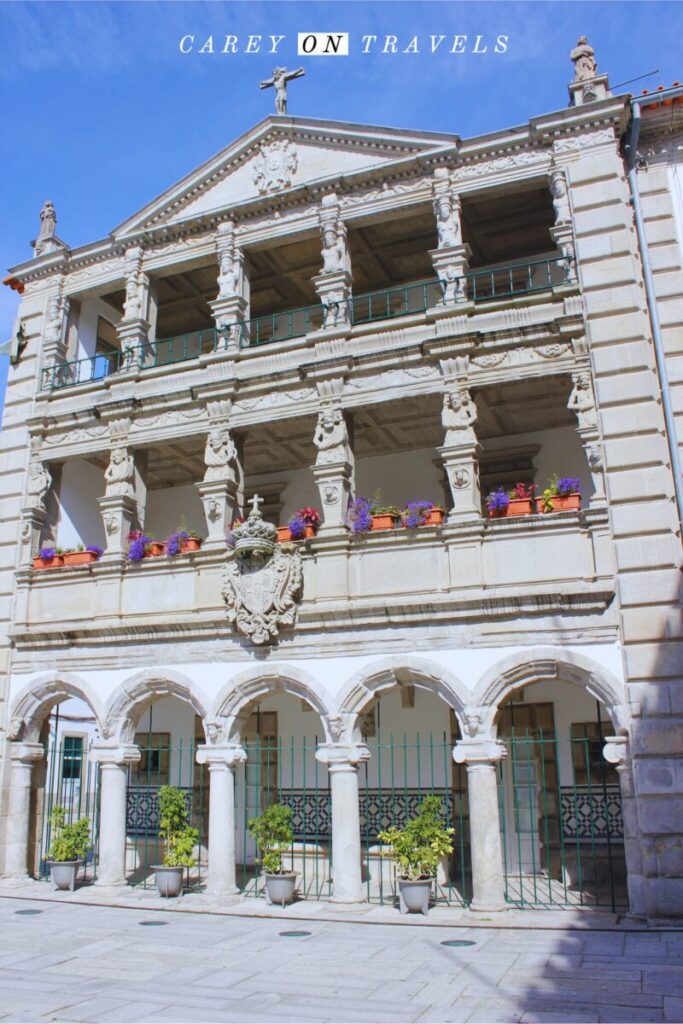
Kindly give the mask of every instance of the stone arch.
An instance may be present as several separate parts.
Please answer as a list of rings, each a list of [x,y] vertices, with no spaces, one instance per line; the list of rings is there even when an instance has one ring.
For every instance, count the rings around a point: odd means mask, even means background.
[[[512,693],[528,685],[542,681],[555,680],[559,683],[569,683],[584,689],[604,705],[616,732],[621,735],[627,735],[629,717],[624,687],[617,677],[595,661],[585,655],[563,649],[541,646],[521,650],[492,665],[477,682],[471,702],[482,709],[484,729],[495,739],[495,720],[500,704]]]
[[[274,663],[265,667],[254,667],[240,673],[223,688],[214,702],[214,717],[224,722],[226,738],[239,743],[242,728],[250,713],[252,706],[260,700],[275,693],[287,693],[305,700],[320,717],[327,739],[334,738],[336,724],[330,714],[331,702],[326,690],[310,675],[298,668],[286,664]]]
[[[103,735],[105,717],[99,702],[86,682],[73,673],[62,673],[54,671],[37,677],[21,691],[17,695],[12,702],[9,718],[8,736],[9,740],[23,740],[29,742],[37,742],[42,724],[52,707],[72,697],[80,699],[87,703],[94,715],[101,735]]]
[[[339,699],[339,714],[346,724],[349,734],[355,730],[358,716],[375,695],[396,685],[410,684],[436,694],[455,712],[462,734],[463,728],[463,712],[470,699],[468,689],[459,678],[439,664],[430,660],[412,655],[404,656],[397,655],[384,658],[371,664],[353,676],[344,687]]]
[[[118,741],[125,744],[133,742],[136,723],[143,711],[159,698],[167,696],[175,696],[189,703],[201,718],[205,727],[208,715],[209,702],[206,696],[190,678],[179,672],[166,670],[162,671],[146,670],[123,682],[110,699],[106,712],[104,738],[116,737]]]

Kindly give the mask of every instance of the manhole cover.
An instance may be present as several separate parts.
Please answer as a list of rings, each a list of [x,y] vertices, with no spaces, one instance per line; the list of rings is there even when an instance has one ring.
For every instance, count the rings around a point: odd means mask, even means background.
[[[284,931],[279,933],[280,936],[285,937],[305,937],[311,935],[311,931],[299,930],[290,930],[288,931]]]
[[[44,912],[42,910],[34,909],[23,909],[15,911],[15,914],[20,915],[27,916],[31,916],[41,914]]]
[[[142,926],[164,926],[169,923],[164,921],[148,920],[144,920],[138,923]]]
[[[445,940],[441,942],[441,944],[448,947],[467,947],[475,945],[475,942],[471,940]]]

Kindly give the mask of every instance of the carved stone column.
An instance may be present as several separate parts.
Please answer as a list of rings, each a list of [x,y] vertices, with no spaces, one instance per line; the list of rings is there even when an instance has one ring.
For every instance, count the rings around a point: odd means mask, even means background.
[[[8,811],[6,822],[6,845],[4,877],[20,882],[28,880],[28,855],[32,772],[34,764],[44,757],[43,744],[27,742],[12,742],[9,746],[10,772]]]
[[[354,460],[349,440],[349,433],[343,410],[330,407],[322,410],[319,415],[313,442],[319,450],[315,465],[311,469],[319,490],[323,517],[322,529],[338,529],[344,525],[350,497],[354,484],[353,480]]]
[[[591,508],[603,509],[607,507],[605,480],[604,451],[599,432],[596,403],[589,365],[585,364],[572,375],[573,387],[567,406],[577,417],[577,431],[583,446],[591,473],[594,491],[589,503]]]
[[[323,197],[319,213],[319,221],[321,233],[323,266],[321,272],[312,279],[324,310],[322,327],[326,330],[335,330],[345,333],[351,322],[351,310],[350,306],[352,278],[349,255],[347,245],[346,226],[342,220],[339,203],[335,193],[330,193]]]
[[[499,911],[507,909],[506,905],[498,796],[497,764],[506,754],[505,747],[497,741],[470,739],[458,742],[454,747],[453,756],[456,763],[466,765],[467,772],[473,895],[470,907],[473,911]]]
[[[149,279],[142,269],[143,251],[139,246],[133,246],[125,252],[125,287],[126,295],[122,319],[115,328],[122,353],[120,372],[129,372],[133,374],[143,365],[146,355],[146,347],[149,337],[149,323],[147,319],[147,305],[149,293]]]
[[[33,450],[29,464],[26,504],[21,514],[20,543],[21,549],[20,564],[27,564],[37,555],[40,545],[47,518],[46,499],[52,483],[52,475],[47,467],[37,456],[35,449],[41,443],[32,438],[32,446]]]
[[[99,854],[96,886],[114,887],[126,885],[126,827],[128,770],[130,765],[140,760],[140,752],[137,746],[130,745],[118,747],[92,746],[88,759],[99,764],[100,781]]]
[[[450,486],[453,504],[448,516],[448,522],[456,522],[481,516],[481,503],[478,460],[481,450],[474,429],[478,412],[468,389],[464,385],[455,383],[444,396],[441,419],[445,430],[445,444],[437,449],[441,455]]]
[[[44,508],[30,507],[22,510],[21,515],[20,540],[20,565],[30,564],[37,555],[41,545],[41,541],[47,518],[47,513]]]
[[[41,382],[43,386],[48,386],[68,382],[68,376],[62,381],[60,374],[66,374],[67,370],[59,369],[59,364],[67,358],[66,341],[66,322],[69,305],[69,301],[64,295],[64,276],[60,274],[48,299],[45,314],[42,342],[43,378]]]
[[[128,446],[125,431],[130,421],[117,421],[109,424],[113,447],[111,451],[109,464],[105,472],[106,494],[98,499],[102,515],[106,539],[106,549],[105,556],[120,555],[126,550],[130,531],[139,525],[138,509],[135,490],[135,466],[133,452]]]
[[[208,533],[206,546],[224,545],[227,532],[239,511],[242,495],[243,473],[237,449],[228,427],[231,403],[228,399],[206,404],[211,428],[207,438],[204,457],[206,468],[203,481],[196,485],[203,503]]]
[[[647,918],[647,909],[645,895],[643,889],[645,849],[639,830],[637,811],[638,812],[628,736],[606,736],[603,752],[606,761],[615,767],[618,775],[624,835],[624,851],[626,863],[629,909],[629,916],[639,918]]]
[[[238,353],[241,344],[243,332],[242,324],[246,321],[248,304],[244,294],[246,284],[244,272],[244,255],[235,238],[235,230],[233,221],[227,221],[218,225],[215,236],[217,257],[219,266],[218,282],[219,290],[217,298],[209,303],[215,320],[217,333],[216,351]]]
[[[210,778],[209,805],[208,880],[207,888],[210,895],[219,898],[237,894],[235,858],[235,801],[234,768],[236,764],[246,761],[247,754],[240,745],[202,745],[197,748],[197,762],[208,766]]]
[[[461,209],[460,197],[455,191],[450,173],[447,168],[436,168],[432,184],[433,194],[433,205],[436,219],[438,238],[438,248],[429,252],[430,257],[441,287],[443,305],[454,305],[467,302],[467,274],[471,252],[470,246],[462,241]]]
[[[332,832],[332,864],[333,902],[346,903],[362,902],[364,898],[362,879],[358,766],[369,759],[370,753],[366,745],[361,743],[353,744],[331,743],[321,745],[316,752],[316,759],[328,766],[330,781]]]

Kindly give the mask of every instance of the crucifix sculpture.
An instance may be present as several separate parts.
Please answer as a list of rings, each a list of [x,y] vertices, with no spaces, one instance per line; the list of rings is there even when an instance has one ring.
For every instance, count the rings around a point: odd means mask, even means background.
[[[276,114],[287,114],[287,84],[290,80],[304,76],[306,71],[301,67],[293,71],[289,71],[283,67],[277,67],[273,70],[271,79],[260,81],[260,88],[263,89],[274,86],[275,90],[275,102]]]

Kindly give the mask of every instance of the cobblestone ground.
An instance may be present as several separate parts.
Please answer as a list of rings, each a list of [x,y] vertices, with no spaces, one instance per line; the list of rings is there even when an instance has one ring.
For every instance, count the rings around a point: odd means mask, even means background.
[[[238,917],[63,904],[0,897],[0,1021],[337,1022],[494,1022],[501,1021],[578,1022],[683,1021],[683,931],[586,930],[551,928],[445,927]],[[448,940],[463,940],[473,945],[446,946]],[[287,937],[285,931],[306,932]]]

